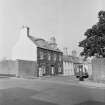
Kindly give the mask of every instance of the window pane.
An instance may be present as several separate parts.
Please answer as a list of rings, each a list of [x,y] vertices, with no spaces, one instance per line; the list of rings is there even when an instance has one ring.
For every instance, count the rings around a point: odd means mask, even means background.
[[[48,56],[48,60],[51,60],[51,57],[49,53]]]
[[[40,53],[40,59],[43,59],[44,57],[44,55],[42,51]]]
[[[54,61],[56,61],[56,54],[54,54]]]

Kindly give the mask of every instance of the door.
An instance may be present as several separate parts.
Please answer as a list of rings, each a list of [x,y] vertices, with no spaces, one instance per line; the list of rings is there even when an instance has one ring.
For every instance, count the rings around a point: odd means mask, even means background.
[[[54,75],[55,73],[54,66],[51,66],[51,75]]]
[[[44,74],[42,72],[42,68],[40,66],[39,69],[39,77],[40,77]]]

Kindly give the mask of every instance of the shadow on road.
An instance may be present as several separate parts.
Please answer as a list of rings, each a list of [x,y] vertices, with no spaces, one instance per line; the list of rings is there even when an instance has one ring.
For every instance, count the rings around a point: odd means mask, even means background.
[[[43,101],[36,99],[31,99],[30,96],[32,96],[36,94],[40,93],[40,92],[33,90],[21,88],[17,87],[18,88],[12,88],[0,90],[0,105],[57,105],[57,104],[44,101]]]

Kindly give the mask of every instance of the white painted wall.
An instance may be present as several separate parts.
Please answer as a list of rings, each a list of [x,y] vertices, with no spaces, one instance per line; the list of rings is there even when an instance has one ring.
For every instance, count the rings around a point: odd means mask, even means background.
[[[73,64],[72,62],[67,63],[69,62],[64,63],[66,62],[63,62],[63,65],[64,69],[63,67],[64,73],[64,75],[74,75],[74,71]]]
[[[22,28],[20,33],[20,37],[15,46],[13,47],[12,52],[12,59],[16,59],[29,60],[36,60],[37,58],[37,50],[36,46],[27,36],[27,29],[26,28]]]

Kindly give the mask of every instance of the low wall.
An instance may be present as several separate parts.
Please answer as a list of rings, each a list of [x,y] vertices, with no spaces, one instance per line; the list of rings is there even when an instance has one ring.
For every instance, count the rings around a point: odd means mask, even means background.
[[[96,58],[92,60],[92,74],[93,80],[97,80],[95,81],[101,80],[105,80],[105,58]]]
[[[0,75],[14,75],[15,76],[17,72],[18,68],[17,62],[12,60],[2,60],[4,61],[0,61]]]
[[[37,75],[37,63],[34,61],[18,60],[17,59],[18,65],[18,71],[17,76],[24,77],[36,77]]]
[[[19,60],[4,60],[0,62],[0,76],[14,76],[27,77],[25,76],[30,77],[36,77],[37,75],[37,63],[34,61]]]
[[[88,69],[87,71],[90,77],[92,74],[92,63],[88,63],[87,65]]]

